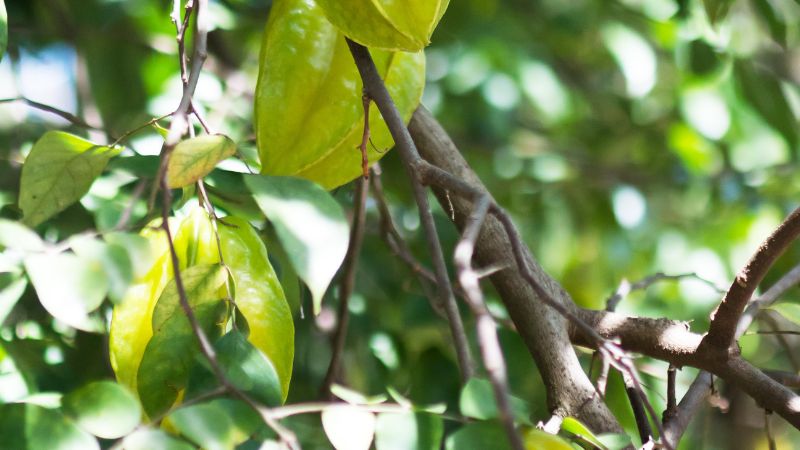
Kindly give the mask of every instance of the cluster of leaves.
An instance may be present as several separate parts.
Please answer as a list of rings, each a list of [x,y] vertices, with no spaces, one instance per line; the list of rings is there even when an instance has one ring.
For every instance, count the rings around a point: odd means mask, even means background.
[[[210,52],[216,64],[204,74],[211,88],[198,93],[196,105],[208,111],[225,110],[221,134],[184,140],[174,149],[167,172],[171,187],[184,190],[174,209],[193,201],[194,183],[202,178],[217,209],[260,226],[284,293],[295,311],[308,295],[318,319],[298,321],[293,382],[287,403],[314,400],[329,357],[327,331],[333,305],[321,301],[347,247],[347,226],[339,203],[349,201],[346,183],[362,173],[359,145],[364,121],[360,82],[342,35],[373,48],[373,56],[404,118],[408,119],[425,91],[424,103],[439,115],[500,202],[512,211],[545,266],[583,304],[597,307],[624,277],[640,277],[655,271],[698,272],[722,285],[733,274],[748,251],[779,218],[800,191],[793,163],[797,154],[796,76],[786,69],[798,37],[797,6],[791,1],[520,2],[515,0],[453,2],[426,60],[422,53],[448,2],[381,2],[293,1],[274,1],[266,33],[262,33],[267,1],[216,1]],[[186,448],[193,444],[216,449],[275,438],[257,415],[237,399],[221,398],[165,411],[163,404],[149,412],[189,441],[139,422],[142,391],[134,384],[85,384],[111,375],[101,335],[87,332],[107,329],[112,307],[125,298],[128,286],[144,278],[159,254],[146,237],[126,231],[149,223],[147,204],[135,194],[138,181],[156,173],[159,126],[113,145],[98,145],[73,133],[43,132],[56,124],[38,115],[22,122],[7,115],[15,128],[1,130],[0,211],[0,260],[0,392],[3,402],[0,436],[24,436],[6,446],[36,448],[42,436],[87,448],[124,436],[124,448]],[[314,414],[284,419],[303,439],[304,448],[327,448],[346,422],[364,424],[360,442],[380,448],[437,448],[443,439],[447,448],[504,448],[505,442],[486,382],[472,382],[460,391],[447,341],[417,286],[407,282],[408,272],[373,234],[367,239],[354,299],[346,364],[348,384],[370,393],[396,386],[412,399],[392,398],[408,412],[379,412],[369,400],[347,397],[350,406]],[[179,81],[176,55],[158,43],[175,39],[162,1],[116,2],[87,1],[80,11],[64,11],[31,2],[9,2],[12,22],[41,31],[12,35],[9,55],[15,62],[65,40],[87,64],[90,94],[113,137],[137,128],[169,98],[170,80]],[[706,322],[713,291],[687,280],[658,286],[621,304],[627,312]],[[512,331],[503,329],[500,337],[508,358],[511,387],[522,398],[536,400],[516,414],[519,424],[547,417],[543,389],[526,348]],[[248,345],[250,317],[236,317],[231,307],[209,331],[237,362],[252,361],[265,383],[262,401],[275,405],[275,385],[263,363],[263,350]],[[425,254],[398,163],[388,157],[383,166],[391,207],[413,249]],[[181,370],[187,393],[214,389],[202,358],[171,339],[167,348],[189,366]],[[742,340],[744,354],[765,365],[787,365],[771,337],[747,336]],[[392,142],[376,108],[370,110],[369,162],[383,157]],[[625,444],[620,436],[595,436],[566,421],[563,437],[587,448]],[[635,433],[620,379],[613,374],[606,398],[631,435]],[[462,425],[423,405],[440,402],[476,422]],[[797,323],[796,305],[776,305],[781,326]],[[644,380],[654,393],[663,392],[663,379],[648,370]],[[220,275],[219,266],[186,264],[186,276],[203,269]],[[232,381],[260,383],[260,376],[227,372]],[[0,8],[0,55],[5,49],[5,7]],[[646,205],[639,222],[625,220],[624,212]],[[702,447],[702,428],[687,437],[687,446]],[[60,402],[42,400],[41,392],[68,392]],[[81,417],[102,414],[102,431]],[[270,175],[301,175],[334,192],[301,180]],[[227,299],[219,284],[207,300]],[[798,254],[791,254],[775,268],[780,274]],[[257,150],[250,143],[251,120],[256,126]],[[226,70],[250,81],[245,90]],[[187,330],[183,322],[165,336],[173,337]],[[127,214],[134,226],[114,229]],[[442,240],[449,247],[456,235],[446,230]],[[346,19],[347,11],[364,12],[356,21]],[[377,223],[377,210],[371,205],[367,220]],[[242,160],[263,174],[249,176]],[[216,82],[225,98],[210,95]],[[298,287],[297,277],[307,284],[310,295]],[[117,417],[115,409],[137,413]],[[178,213],[190,217],[191,204]],[[163,295],[152,295],[154,309]],[[498,294],[488,292],[495,308]]]

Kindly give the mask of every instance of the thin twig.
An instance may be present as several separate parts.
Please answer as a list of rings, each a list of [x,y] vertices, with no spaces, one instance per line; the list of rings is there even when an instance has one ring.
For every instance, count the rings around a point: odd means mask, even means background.
[[[506,366],[497,334],[496,325],[486,306],[480,286],[479,278],[472,268],[472,258],[476,241],[491,204],[491,198],[484,197],[476,203],[475,207],[464,228],[462,236],[455,249],[454,262],[456,266],[458,279],[464,291],[466,300],[476,317],[476,326],[480,352],[492,386],[498,409],[499,418],[513,449],[518,450],[524,450],[524,445],[520,435],[515,428],[513,414],[511,408]]]
[[[353,291],[359,258],[363,241],[366,220],[366,202],[369,185],[365,179],[361,178],[356,180],[355,184],[353,218],[348,249],[342,267],[342,273],[339,283],[339,307],[337,317],[337,326],[332,341],[332,349],[331,360],[325,377],[320,389],[320,394],[327,397],[331,395],[330,388],[340,374],[349,321],[349,299]]]
[[[619,302],[626,298],[631,292],[639,290],[645,290],[657,282],[664,280],[679,280],[688,278],[692,278],[700,281],[708,285],[720,293],[726,292],[721,289],[713,282],[700,276],[696,272],[689,273],[670,275],[660,272],[648,276],[636,282],[632,283],[627,282],[627,280],[623,280],[615,293],[606,300],[606,311],[614,311]]]
[[[91,130],[104,131],[102,128],[88,123],[83,119],[71,113],[52,106],[31,100],[25,97],[21,96],[17,97],[0,99],[0,104],[5,103],[19,102],[36,109],[54,114],[66,120],[72,124],[79,127]]]
[[[375,102],[391,133],[411,182],[415,200],[419,210],[420,218],[437,280],[437,289],[439,301],[445,309],[458,360],[462,381],[466,382],[473,374],[473,364],[466,335],[449,279],[442,248],[439,239],[425,188],[421,184],[414,170],[415,163],[421,160],[414,143],[391,97],[388,92],[366,47],[347,39],[347,43],[361,77],[366,94]]]

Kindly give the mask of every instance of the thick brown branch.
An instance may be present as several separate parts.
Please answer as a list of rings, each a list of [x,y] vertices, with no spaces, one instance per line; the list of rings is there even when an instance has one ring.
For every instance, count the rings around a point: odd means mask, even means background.
[[[792,212],[776,230],[762,243],[756,252],[736,276],[727,293],[713,315],[708,334],[704,339],[704,345],[709,345],[721,350],[727,350],[734,342],[737,325],[746,305],[757,287],[776,260],[800,234],[800,207]]]

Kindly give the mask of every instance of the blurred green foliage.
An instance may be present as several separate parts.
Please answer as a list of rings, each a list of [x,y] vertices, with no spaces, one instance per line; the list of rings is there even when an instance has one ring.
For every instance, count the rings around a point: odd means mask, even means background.
[[[707,2],[696,0],[578,0],[572,1],[462,0],[451,3],[427,50],[427,81],[423,103],[435,113],[501,205],[509,210],[537,258],[581,305],[600,309],[623,280],[634,281],[654,273],[695,273],[723,290],[764,237],[797,205],[800,194],[798,116],[800,112],[800,5],[790,0]],[[22,216],[17,201],[22,161],[45,130],[62,129],[107,143],[151,118],[170,113],[180,98],[180,77],[169,0],[64,0],[7,0],[9,38],[7,53],[0,66],[0,98],[23,96],[68,110],[109,132],[88,131],[15,102],[0,103],[0,217],[16,221]],[[346,385],[372,395],[392,387],[418,404],[445,403],[455,411],[459,401],[458,372],[444,323],[434,314],[412,272],[390,252],[379,236],[377,206],[370,200],[367,213],[367,233],[350,310],[352,316],[344,363]],[[20,273],[0,272],[0,402],[44,392],[70,392],[89,382],[111,378],[105,335],[76,331],[52,320]],[[271,2],[259,0],[213,0],[208,62],[195,97],[212,130],[231,136],[242,159],[252,163],[255,153],[252,114],[259,45]],[[131,223],[140,225],[148,208],[137,179],[153,175],[161,139],[152,126],[131,137],[121,160],[114,161],[81,201],[35,229],[48,241],[58,242],[85,230],[113,228],[130,204]],[[320,316],[313,318],[308,291],[283,283],[296,315],[296,358],[289,403],[314,400],[328,365],[336,304],[335,290],[326,297]],[[623,299],[618,311],[690,321],[694,331],[705,332],[709,314],[721,295],[707,283],[690,277],[661,283]],[[695,420],[680,448],[754,448],[765,445],[762,411],[731,388],[732,413],[707,408]],[[500,329],[514,395],[528,401],[533,422],[548,419],[543,386],[525,346],[512,330]],[[382,160],[383,178],[394,219],[416,254],[427,264],[415,207],[398,157],[391,154]],[[207,178],[211,200],[223,211],[255,219],[258,207],[246,196],[238,164],[229,161]],[[744,353],[757,367],[792,370],[798,345],[797,336],[785,336],[786,347],[775,336],[747,335],[740,340]],[[644,358],[636,359],[657,410],[663,410],[666,364]],[[607,401],[632,436],[637,436],[621,378],[611,375]],[[296,416],[286,421],[311,448],[327,446],[318,417]],[[800,249],[793,247],[779,260],[765,282],[767,286],[800,260]],[[443,211],[435,211],[447,255],[458,237]],[[777,419],[773,431],[780,448],[791,448],[800,436]],[[348,185],[333,192],[342,205],[351,205],[352,188]],[[500,300],[487,283],[484,288],[497,314],[505,315]],[[778,329],[797,329],[796,323],[770,312]],[[679,394],[696,372],[688,367],[679,374]],[[64,420],[59,416],[30,406],[40,420]],[[794,288],[783,301],[797,302],[800,293]],[[711,26],[706,10],[720,16],[728,12]],[[281,270],[280,249],[269,250]],[[588,369],[591,354],[581,352]],[[445,421],[445,434],[457,424]]]

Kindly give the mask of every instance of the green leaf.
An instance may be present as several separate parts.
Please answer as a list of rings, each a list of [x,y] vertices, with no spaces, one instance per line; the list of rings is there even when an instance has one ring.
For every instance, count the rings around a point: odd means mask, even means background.
[[[27,280],[23,277],[14,279],[0,289],[0,324],[2,324],[5,320],[23,294],[27,285]]]
[[[99,437],[107,439],[115,439],[124,436],[132,431],[139,423],[141,415],[141,409],[135,396],[119,384],[108,381],[101,381],[91,383],[65,396],[62,400],[63,409],[67,415],[71,416],[81,428]]]
[[[19,204],[24,214],[23,221],[30,226],[35,226],[63,210],[81,198],[89,189],[92,183],[102,172],[110,158],[119,153],[120,149],[101,146],[68,133],[57,131],[48,131],[34,145],[23,166],[20,185]]]
[[[18,222],[5,219],[0,219],[0,246],[25,252],[38,251],[44,250],[44,242],[36,233]]]
[[[792,151],[797,151],[799,141],[797,120],[781,87],[779,80],[773,75],[755,68],[749,61],[736,61],[734,68],[734,72],[739,89],[745,99],[763,119],[769,125],[783,136]]]
[[[631,445],[632,443],[631,437],[626,434],[622,433],[605,433],[597,436],[597,438],[606,448],[613,449],[625,448]]]
[[[415,413],[410,411],[402,413],[382,413],[377,417],[375,442],[377,450],[439,450],[444,431],[442,418],[438,416],[426,413]]]
[[[99,450],[100,448],[95,438],[80,429],[71,421],[66,418],[58,411],[27,403],[13,403],[11,404],[0,405],[0,448],[19,450],[38,450],[42,449],[55,450]]]
[[[180,408],[170,414],[169,418],[178,431],[196,444],[208,450],[223,450],[232,449],[235,445],[233,431],[233,422],[224,409],[209,403],[204,403]]]
[[[562,421],[561,430],[568,432],[602,449],[606,447],[593,432],[580,421],[572,417],[567,417]]]
[[[291,311],[277,277],[270,262],[266,247],[253,227],[246,221],[240,218],[228,216],[219,223],[218,229],[222,254],[233,278],[237,310],[245,317],[249,331],[247,339],[259,350],[265,354],[273,365],[281,383],[283,400],[287,398],[291,378],[294,355],[294,324]]]
[[[267,357],[252,344],[238,331],[233,330],[222,337],[214,346],[216,350],[218,363],[230,382],[240,390],[246,393],[256,400],[269,406],[277,406],[281,404],[283,399],[281,384],[275,369]],[[202,358],[190,376],[186,394],[190,398],[198,396],[218,386],[219,382],[214,375],[207,360]]]
[[[712,25],[724,19],[728,13],[730,8],[733,4],[733,0],[703,0],[706,12],[710,22]]]
[[[796,324],[800,325],[800,304],[794,303],[778,303],[767,309],[775,311],[788,320]]]
[[[136,234],[119,232],[105,233],[103,237],[106,242],[113,245],[121,247],[125,250],[132,264],[133,274],[136,279],[142,279],[154,265],[157,255],[154,254],[153,249],[148,240],[142,236]]]
[[[362,173],[360,145],[363,128],[362,84],[345,41],[314,3],[300,0],[287,0],[274,3],[262,45],[255,105],[255,122],[257,142],[262,163],[262,173],[273,175],[297,175],[317,182],[327,189],[332,189],[354,179]],[[407,122],[419,103],[424,85],[424,53],[390,53],[383,51],[372,51],[373,58],[401,115]],[[394,143],[377,107],[370,107],[370,129],[372,145],[368,146],[369,162],[378,161]]]
[[[108,282],[108,295],[115,302],[120,302],[134,278],[132,263],[125,249],[119,246],[105,243],[92,236],[79,235],[69,240],[70,246],[75,253],[89,263],[103,271]]]
[[[145,428],[137,431],[128,436],[124,439],[122,447],[126,450],[194,450],[195,447],[186,442],[170,436],[162,430]]]
[[[335,450],[368,450],[371,445],[375,431],[375,415],[356,406],[346,405],[338,405],[325,408],[322,412],[321,417],[324,430]]]
[[[510,450],[511,448],[504,430],[497,422],[478,422],[467,424],[446,438],[445,450]]]
[[[170,188],[180,188],[194,183],[212,171],[219,162],[233,155],[236,150],[236,144],[227,136],[218,134],[200,136],[182,141],[175,146],[170,157],[167,172],[168,184]]]
[[[138,371],[137,380],[138,393],[145,412],[151,418],[166,411],[173,405],[187,382],[191,366],[199,352],[196,337],[183,311],[179,309],[164,321],[158,329],[154,328],[153,336],[146,346]],[[226,318],[227,306],[223,300],[201,303],[193,308],[196,317],[204,332],[212,339],[219,335],[219,325]]]
[[[462,390],[460,397],[459,406],[461,413],[465,416],[483,420],[492,419],[498,417],[498,411],[491,383],[487,380],[472,378],[467,383]],[[518,397],[510,396],[511,408],[516,421],[525,424],[530,424],[530,412],[527,403]]]
[[[418,51],[430,44],[430,37],[448,5],[449,1],[435,0],[406,0],[401,2],[390,0],[316,0],[325,13],[327,17],[343,34],[362,45],[390,50]]]
[[[574,447],[567,442],[567,441],[560,437],[535,428],[529,428],[523,434],[523,439],[526,449],[535,450],[543,449],[550,450],[574,450]],[[602,449],[602,445],[598,446]]]
[[[3,57],[7,48],[8,37],[7,16],[4,0],[0,0],[0,61]]]
[[[227,416],[231,418],[233,426],[232,432],[233,440],[236,445],[243,443],[259,429],[264,426],[262,419],[253,409],[241,400],[226,398],[218,398],[207,403],[224,411]]]
[[[245,182],[253,194],[258,205],[272,224],[297,273],[308,286],[312,294],[315,314],[319,314],[322,297],[345,257],[349,240],[349,227],[341,207],[328,193],[313,183],[302,179],[286,177],[246,176]]]
[[[219,289],[225,284],[227,277],[227,271],[219,264],[203,264],[190,267],[181,271],[181,278],[184,290],[190,305],[194,307],[204,303],[213,302],[225,296]],[[152,324],[154,332],[162,328],[165,322],[175,314],[183,314],[176,282],[173,278],[166,286],[160,296],[153,311]]]
[[[88,315],[100,306],[108,290],[108,280],[102,267],[86,259],[70,253],[60,253],[58,254],[37,254],[29,256],[24,260],[26,271],[42,305],[52,316],[73,327],[87,331],[98,331],[101,326]]]

